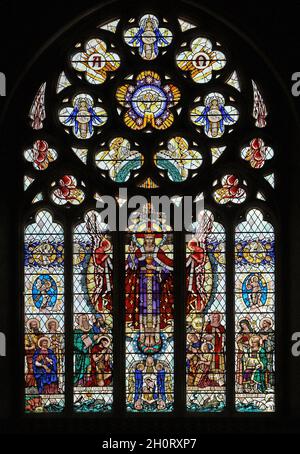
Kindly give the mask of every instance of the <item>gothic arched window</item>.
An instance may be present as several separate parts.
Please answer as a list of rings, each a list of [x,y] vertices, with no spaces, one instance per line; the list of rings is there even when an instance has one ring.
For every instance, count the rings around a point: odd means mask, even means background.
[[[131,7],[119,13],[116,5],[89,16],[64,35],[34,69],[35,79],[26,90],[27,105],[21,108],[26,129],[20,147],[24,172],[24,199],[21,216],[24,226],[24,294],[23,309],[25,388],[25,411],[29,413],[43,412],[110,413],[121,411],[140,413],[180,413],[272,412],[276,411],[275,350],[275,243],[278,221],[276,166],[279,138],[274,136],[274,111],[262,73],[250,64],[255,54],[251,48],[234,46],[234,33],[203,12],[183,7],[173,13],[165,7]],[[155,209],[152,195],[171,200],[171,216],[166,212],[162,198]],[[189,199],[200,208],[185,215]],[[130,216],[129,224],[120,227],[126,208]],[[145,202],[137,212],[142,197]]]

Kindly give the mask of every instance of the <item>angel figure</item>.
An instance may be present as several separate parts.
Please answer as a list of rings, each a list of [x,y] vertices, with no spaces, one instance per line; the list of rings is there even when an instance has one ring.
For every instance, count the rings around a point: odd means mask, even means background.
[[[112,247],[111,243],[103,231],[103,226],[99,221],[95,212],[88,213],[86,222],[88,231],[92,241],[92,258],[94,270],[94,286],[93,293],[91,297],[91,302],[99,314],[112,310],[112,298],[111,294],[112,288],[112,268],[113,266],[111,256]]]
[[[159,21],[155,16],[151,15],[144,15],[139,22],[139,28],[134,28],[129,30],[130,39],[127,38],[126,40],[129,45],[135,47],[139,47],[139,52],[142,58],[146,60],[151,60],[155,59],[158,55],[159,51],[159,47],[163,47],[169,45],[171,41],[171,32],[164,28],[159,28]],[[131,39],[132,33],[133,37]]]
[[[128,388],[128,402],[138,411],[143,410],[145,404],[148,405],[154,406],[159,410],[164,410],[168,403],[172,402],[172,386],[170,370],[169,366],[162,361],[155,361],[151,355],[148,355],[145,360],[140,361],[134,364],[129,375]]]
[[[80,139],[87,139],[92,136],[94,131],[94,127],[104,126],[103,125],[106,121],[106,112],[102,108],[98,107],[94,107],[94,103],[92,97],[88,95],[84,94],[80,94],[75,97],[73,103],[73,107],[67,107],[61,110],[59,117],[61,122],[65,125],[73,128],[73,132],[76,137]]]
[[[192,113],[192,119],[195,124],[200,124],[204,126],[205,133],[208,137],[213,138],[219,138],[224,134],[225,130],[225,125],[228,125],[236,123],[238,116],[238,112],[234,107],[230,106],[225,106],[225,100],[223,96],[218,93],[208,95],[205,99],[205,105],[204,110],[200,111],[201,107],[195,109]],[[201,112],[200,115],[197,114]]]

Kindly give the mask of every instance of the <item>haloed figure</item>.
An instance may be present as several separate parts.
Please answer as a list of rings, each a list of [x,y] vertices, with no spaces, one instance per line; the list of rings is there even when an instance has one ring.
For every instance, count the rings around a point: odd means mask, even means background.
[[[33,365],[34,377],[35,377],[39,394],[54,394],[58,393],[58,385],[57,362],[57,358],[53,350],[50,349],[50,340],[46,337],[42,337],[38,343],[38,347],[33,357]]]
[[[151,15],[146,15],[141,18],[139,24],[139,28],[135,36],[131,39],[129,43],[130,45],[137,44],[139,48],[140,55],[146,60],[151,60],[156,58],[159,51],[159,47],[164,45],[168,45],[170,41],[170,38],[167,39],[163,36],[159,27],[159,21],[155,16]]]
[[[169,297],[165,291],[165,286],[170,284],[170,273],[173,267],[173,262],[166,254],[156,243],[156,239],[157,235],[153,233],[142,234],[144,242],[142,247],[135,247],[132,243],[129,249],[130,253],[128,257],[128,268],[135,274],[134,281],[136,288],[136,292],[139,296],[139,303],[137,309],[139,316],[139,326],[140,330],[139,345],[143,352],[148,353],[153,353],[161,348],[160,326],[161,328],[160,311],[162,298],[165,297],[165,304],[169,304],[168,299]],[[127,300],[128,307],[132,303]],[[129,283],[126,284],[130,287]]]
[[[256,275],[254,275],[249,278],[247,285],[247,288],[250,292],[249,298],[251,302],[251,306],[253,307],[257,307],[261,305],[261,290],[259,277]]]
[[[27,324],[28,331],[25,337],[25,349],[27,372],[25,378],[26,387],[32,387],[36,386],[36,382],[33,371],[33,359],[35,352],[38,347],[38,342],[42,335],[40,329],[40,324],[39,320],[35,319],[30,319]]]

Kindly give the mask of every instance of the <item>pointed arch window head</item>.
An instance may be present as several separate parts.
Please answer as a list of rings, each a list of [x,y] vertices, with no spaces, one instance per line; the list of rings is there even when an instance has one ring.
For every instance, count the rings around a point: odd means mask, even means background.
[[[226,409],[239,412],[275,412],[275,224],[266,216],[275,205],[277,186],[275,159],[278,152],[268,119],[273,116],[261,81],[248,79],[239,61],[234,61],[227,42],[219,42],[218,26],[204,31],[204,21],[188,20],[184,14],[141,12],[136,5],[121,16],[83,24],[80,42],[74,34],[67,40],[69,48],[61,47],[66,56],[56,73],[38,81],[29,113],[27,141],[22,148],[25,203],[24,261],[25,409],[29,412],[115,413],[121,409],[134,413],[190,413],[222,413]],[[137,213],[131,205],[129,228],[124,232],[114,232],[98,205],[115,201],[114,210],[127,208],[128,194],[146,199],[144,209]],[[190,217],[184,231],[175,232],[175,215],[184,205],[186,195],[196,202],[204,200],[204,206]],[[162,208],[154,219],[151,194],[169,197],[175,207],[172,220],[167,221]],[[235,387],[235,407],[231,408],[228,393]],[[181,348],[186,348],[185,361],[179,364]],[[73,376],[64,377],[72,362]],[[123,344],[124,358],[115,349]],[[174,347],[184,338],[184,346]],[[63,305],[66,291],[68,304]],[[234,376],[234,384],[227,381]]]

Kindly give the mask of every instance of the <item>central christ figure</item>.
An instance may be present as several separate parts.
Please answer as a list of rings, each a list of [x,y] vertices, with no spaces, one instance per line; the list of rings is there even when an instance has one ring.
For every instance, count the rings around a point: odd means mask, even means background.
[[[133,328],[139,330],[138,347],[143,353],[150,354],[158,353],[162,346],[162,342],[161,333],[168,324],[168,320],[172,319],[173,295],[173,279],[172,275],[173,265],[173,258],[168,254],[164,243],[167,235],[160,233],[146,232],[148,233],[139,233],[132,235],[127,257],[126,290],[126,309],[128,321],[133,322]]]

